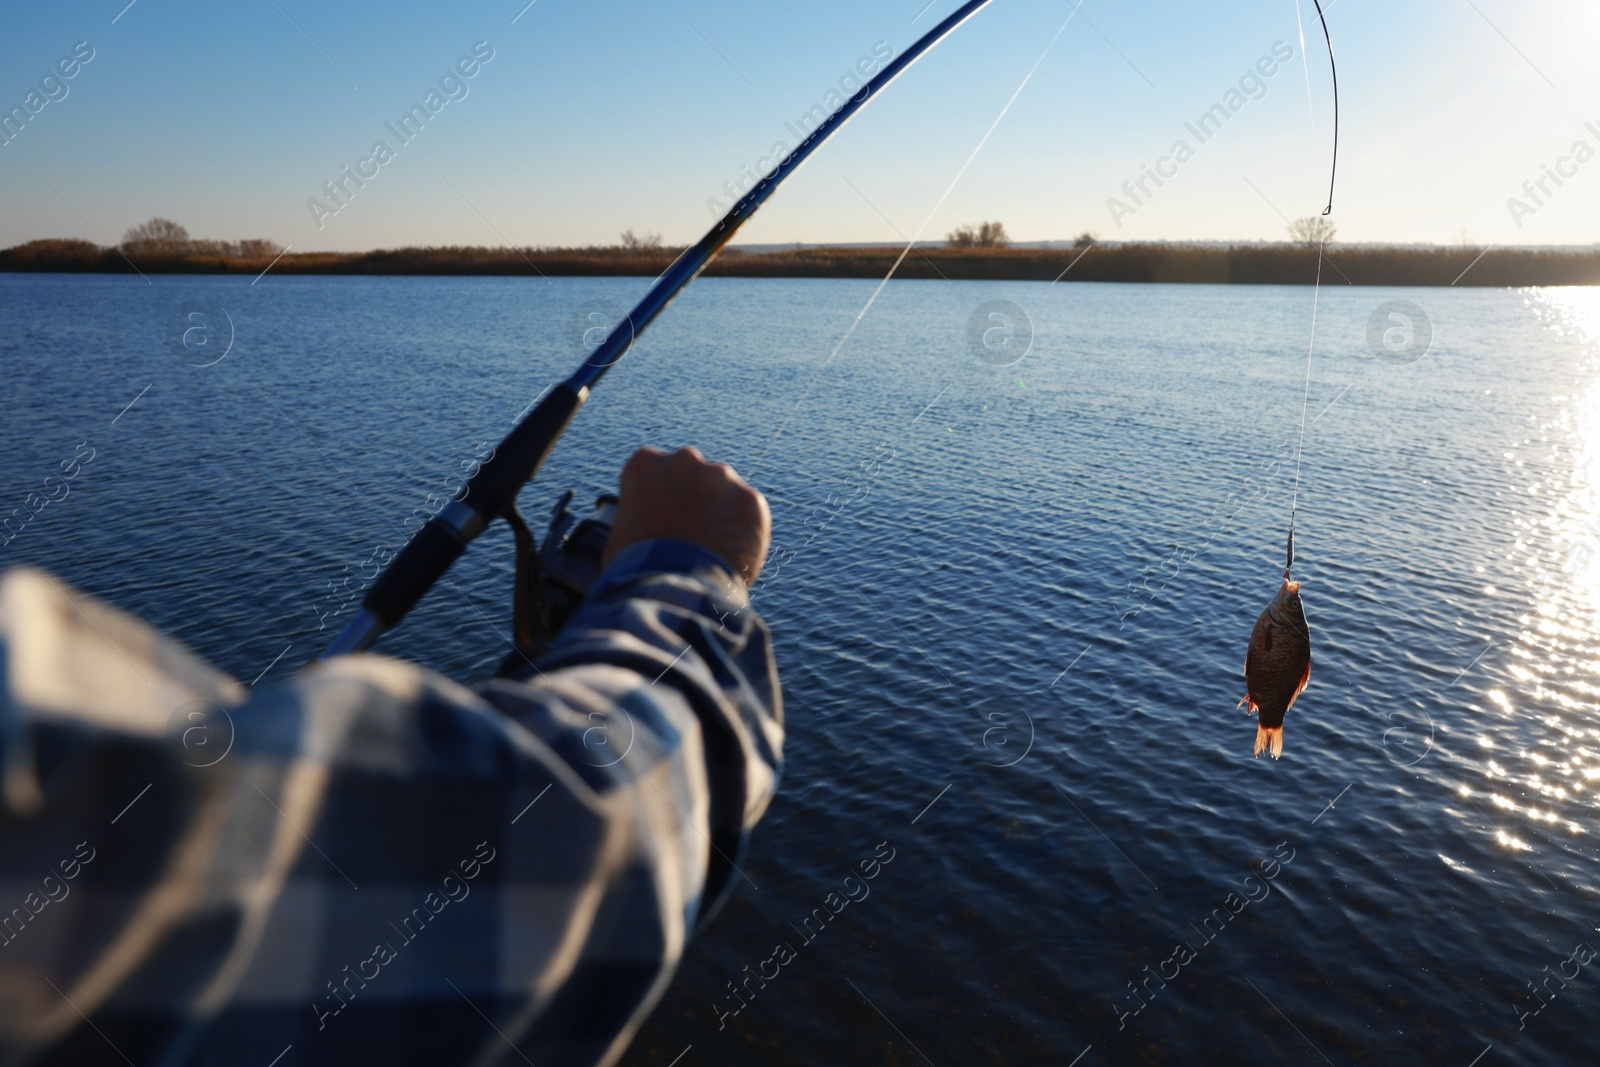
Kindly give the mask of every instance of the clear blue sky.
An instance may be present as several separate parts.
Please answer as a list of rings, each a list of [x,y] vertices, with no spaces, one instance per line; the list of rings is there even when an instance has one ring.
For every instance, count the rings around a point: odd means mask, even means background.
[[[624,227],[692,241],[712,220],[706,201],[790,134],[786,129],[880,40],[897,52],[957,2],[914,0],[815,0],[805,3],[704,0],[516,1],[334,5],[303,0],[102,0],[9,6],[0,40],[0,105],[15,105],[82,40],[95,52],[0,152],[0,246],[53,235],[116,240],[129,225],[162,214],[209,238],[269,237],[307,251],[431,244],[579,244],[611,242]],[[1281,239],[1283,219],[1321,210],[1332,121],[1326,53],[1310,0],[1300,0],[1309,62],[1309,99],[1294,0],[1086,0],[954,191],[934,210],[962,165],[1071,11],[1071,0],[997,0],[894,84],[793,179],[740,238],[748,242],[893,241],[920,228],[933,240],[960,223],[998,218],[1017,240],[1061,240],[1086,229],[1109,239]],[[1592,0],[1335,0],[1327,11],[1340,63],[1344,112],[1335,221],[1343,240],[1509,243],[1554,244],[1600,242],[1600,161],[1570,155],[1580,138],[1600,153],[1600,4]],[[385,130],[481,40],[495,54],[407,145]],[[1184,127],[1217,102],[1280,40],[1295,54],[1204,145]],[[306,203],[383,138],[395,155],[319,230]],[[1121,189],[1184,138],[1194,151],[1162,185],[1136,205]],[[1563,159],[1568,175],[1533,202],[1521,187]],[[1111,196],[1136,210],[1113,219]],[[1508,197],[1529,206],[1515,226]]]

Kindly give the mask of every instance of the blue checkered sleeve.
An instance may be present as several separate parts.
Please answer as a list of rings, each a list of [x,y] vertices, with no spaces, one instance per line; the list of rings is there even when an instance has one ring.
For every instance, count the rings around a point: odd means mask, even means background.
[[[769,633],[722,559],[687,542],[654,540],[621,552],[547,655],[518,674],[472,691],[410,664],[368,655],[328,661],[271,688],[248,690],[148,627],[37,572],[11,572],[0,585],[0,988],[0,1058],[46,1064],[295,1064],[614,1063],[665,988],[688,938],[742,874],[742,851],[774,792],[781,764],[782,714]]]

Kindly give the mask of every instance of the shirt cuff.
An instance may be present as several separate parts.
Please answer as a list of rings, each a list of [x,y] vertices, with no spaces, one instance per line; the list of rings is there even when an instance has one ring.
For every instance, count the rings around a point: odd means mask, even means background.
[[[736,600],[746,600],[748,595],[745,585],[724,557],[700,544],[676,538],[656,538],[637,542],[620,551],[597,579],[589,594],[591,598],[598,599],[614,589],[650,575],[666,573],[690,576]]]

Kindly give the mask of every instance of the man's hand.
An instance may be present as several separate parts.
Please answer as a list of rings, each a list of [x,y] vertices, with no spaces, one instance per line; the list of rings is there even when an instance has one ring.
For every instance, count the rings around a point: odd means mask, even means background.
[[[727,463],[709,463],[693,446],[670,453],[645,446],[633,454],[621,473],[618,509],[601,566],[608,565],[617,553],[635,542],[656,538],[676,538],[696,543],[724,557],[746,584],[753,584],[762,568],[769,547],[771,520],[766,497],[745,482]]]

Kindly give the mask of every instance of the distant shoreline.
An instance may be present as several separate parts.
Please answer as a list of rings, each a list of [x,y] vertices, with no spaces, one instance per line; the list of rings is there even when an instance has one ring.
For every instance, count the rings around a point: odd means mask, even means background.
[[[37,241],[0,251],[0,272],[134,273],[259,274],[270,266],[274,274],[489,276],[657,276],[673,261],[680,249],[579,248],[559,249],[458,247],[410,248],[354,253],[229,254],[190,250],[125,252],[80,241]],[[1300,244],[1207,245],[1172,243],[1122,243],[1058,248],[918,248],[906,255],[895,274],[903,279],[1222,284],[1311,285],[1318,279],[1317,250]],[[1502,248],[1332,246],[1322,261],[1321,281],[1328,285],[1502,287],[1600,285],[1600,248],[1567,250]],[[755,251],[728,249],[706,269],[706,276],[777,278],[883,278],[902,252],[891,246],[844,246]]]

